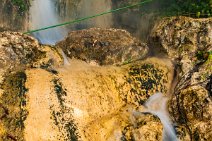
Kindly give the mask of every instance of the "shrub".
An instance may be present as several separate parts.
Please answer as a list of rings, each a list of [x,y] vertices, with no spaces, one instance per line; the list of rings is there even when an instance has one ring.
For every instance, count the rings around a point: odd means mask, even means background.
[[[178,5],[181,12],[184,13],[190,14],[190,16],[199,18],[200,17],[211,17],[212,15],[212,0],[177,0],[176,3]]]
[[[212,0],[154,0],[150,3],[146,4],[143,6],[142,5],[141,11],[144,12],[144,11],[148,13],[149,12],[156,12],[160,15],[165,16],[180,16],[180,15],[193,17],[196,18],[203,18],[212,17]]]

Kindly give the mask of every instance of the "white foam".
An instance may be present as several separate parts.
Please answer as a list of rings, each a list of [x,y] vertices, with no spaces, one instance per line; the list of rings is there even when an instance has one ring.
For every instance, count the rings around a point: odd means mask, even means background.
[[[161,93],[156,93],[149,98],[145,104],[144,103],[145,109],[142,111],[134,111],[132,112],[134,117],[137,117],[143,115],[143,113],[150,113],[158,117],[163,125],[163,141],[178,141],[175,131],[170,118],[169,119],[169,114],[167,110],[167,104],[168,98],[162,95],[164,94]]]
[[[50,0],[33,0],[31,4],[33,5],[30,8],[30,28],[31,30],[45,27],[57,24],[59,24],[58,16],[57,15],[55,10],[54,1]],[[42,31],[40,31],[32,34],[42,43],[45,44],[47,44],[53,45],[57,42],[64,38],[64,37],[67,33],[67,32],[63,27],[59,27],[57,28],[53,28]]]

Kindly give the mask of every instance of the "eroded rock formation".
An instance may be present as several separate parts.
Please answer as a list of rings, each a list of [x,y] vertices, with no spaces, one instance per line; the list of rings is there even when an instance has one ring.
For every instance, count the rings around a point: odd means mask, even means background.
[[[5,140],[81,140],[85,141],[100,140],[137,140],[162,140],[162,135],[163,127],[160,121],[157,117],[150,114],[141,114],[140,112],[145,110],[144,104],[146,100],[156,92],[160,91],[166,96],[170,97],[171,87],[175,87],[174,91],[169,104],[169,111],[174,122],[178,138],[185,141],[194,140],[210,140],[212,135],[211,130],[211,81],[212,67],[211,52],[211,19],[194,19],[182,17],[175,17],[171,18],[165,18],[156,25],[149,39],[149,45],[154,54],[166,56],[172,60],[157,58],[147,58],[148,50],[147,45],[140,42],[134,38],[127,32],[122,30],[93,28],[93,29],[71,32],[68,37],[54,46],[41,45],[34,38],[15,32],[6,32],[0,33],[0,48],[1,56],[0,63],[1,67],[0,96],[0,139]],[[69,59],[69,64],[64,66],[61,50],[66,54]],[[171,63],[174,62],[176,72],[175,81],[172,81],[174,67]]]
[[[174,61],[179,72],[177,80],[177,84],[174,91],[174,95],[171,101],[170,110],[172,114],[174,119],[179,127],[177,127],[181,130],[179,133],[181,139],[190,140],[210,140],[212,136],[211,130],[212,126],[211,118],[212,114],[211,80],[212,70],[212,58],[211,54],[212,48],[212,18],[204,19],[195,19],[184,17],[173,17],[171,18],[166,18],[159,22],[155,27],[150,37],[150,43],[153,50],[155,54],[166,54]],[[186,139],[186,136],[190,136],[190,138]]]
[[[162,126],[158,118],[150,114],[135,116],[133,113],[137,111],[142,111],[144,102],[157,91],[167,93],[171,84],[172,74],[172,65],[169,61],[156,58],[141,60],[146,54],[148,49],[146,45],[142,44],[125,31],[112,29],[105,30],[97,29],[86,30],[70,33],[70,37],[57,45],[59,46],[62,44],[67,45],[62,48],[68,56],[80,59],[81,60],[71,59],[69,65],[61,67],[62,61],[59,49],[41,45],[35,39],[19,33],[5,32],[1,33],[1,50],[10,49],[10,52],[1,55],[9,62],[4,64],[4,73],[2,74],[0,106],[1,111],[0,118],[1,122],[0,129],[0,133],[1,139],[6,140],[10,139],[19,140],[103,140],[156,140],[162,138]],[[70,41],[74,39],[79,51],[75,53],[70,46]],[[114,58],[114,62],[107,61],[107,58]],[[81,58],[81,54],[85,54],[88,59]],[[98,56],[90,59],[90,55]],[[13,61],[11,57],[15,57],[18,59]],[[69,55],[70,50],[75,56]],[[100,32],[108,36],[101,36]],[[134,57],[128,62],[130,56]],[[111,65],[109,64],[119,64],[119,66]],[[92,61],[98,62],[94,65]],[[100,49],[100,54],[96,51]],[[104,57],[99,57],[101,53]],[[20,69],[14,69],[20,66]],[[119,55],[117,59],[117,52]]]

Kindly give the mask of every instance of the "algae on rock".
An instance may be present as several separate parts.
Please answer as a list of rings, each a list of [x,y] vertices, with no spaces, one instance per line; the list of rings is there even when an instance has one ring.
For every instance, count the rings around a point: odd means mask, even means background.
[[[7,74],[7,76],[5,76],[5,79],[1,85],[1,89],[5,90],[4,91],[1,97],[0,101],[1,109],[1,114],[0,112],[1,118],[0,118],[2,126],[1,128],[5,131],[2,133],[0,133],[0,139],[5,140],[18,140],[23,141],[24,139],[24,120],[27,118],[28,112],[25,107],[26,107],[27,102],[26,97],[26,92],[27,90],[25,86],[26,78],[26,74],[23,72],[16,72],[18,73]]]

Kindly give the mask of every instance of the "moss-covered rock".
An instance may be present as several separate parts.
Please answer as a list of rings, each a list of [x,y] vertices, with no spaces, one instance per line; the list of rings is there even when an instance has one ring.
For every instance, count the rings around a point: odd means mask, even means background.
[[[57,67],[63,63],[63,60],[58,50],[50,46],[44,46],[39,44],[37,40],[29,36],[16,32],[1,32],[0,35],[0,123],[1,121],[0,128],[0,140],[24,140],[24,126],[25,128],[24,122],[28,115],[28,111],[26,108],[27,102],[27,98],[26,93],[27,89],[25,87],[26,77],[25,70],[28,68],[41,68],[46,70],[54,74],[55,72],[52,66]]]
[[[62,48],[65,54],[70,58],[74,58],[82,60],[88,62],[92,61],[96,61],[99,65],[105,65],[120,64],[124,63],[141,59],[145,57],[148,51],[148,47],[131,36],[127,31],[116,29],[108,29],[92,28],[92,29],[77,31],[70,32],[67,38],[63,41],[59,42],[56,46]]]
[[[161,92],[169,95],[171,82],[172,80],[172,74],[173,72],[171,63],[169,61],[165,60],[162,61],[157,58],[152,58],[144,61],[138,62],[133,63],[129,65],[127,65],[127,74],[125,75],[125,79],[126,83],[117,85],[117,89],[120,91],[122,99],[127,102],[132,103],[139,106],[139,105],[143,105],[146,100],[151,96],[157,92]]]
[[[16,73],[8,74],[5,78],[5,79],[1,85],[1,89],[5,90],[4,91],[1,97],[0,102],[0,116],[1,124],[0,129],[1,127],[2,132],[0,132],[0,139],[3,140],[18,140],[23,141],[24,139],[24,121],[27,117],[28,113],[25,107],[27,103],[26,98],[26,93],[27,89],[25,87],[26,78],[26,74],[23,72],[18,72]]]
[[[143,114],[144,102],[157,91],[163,91],[164,95],[167,94],[171,84],[172,74],[172,66],[165,60],[161,60],[157,58],[150,58],[152,59],[141,60],[121,66],[97,66],[89,64],[79,60],[70,60],[70,65],[59,69],[57,75],[53,75],[52,73],[39,69],[27,69],[27,75],[28,79],[26,85],[29,90],[27,94],[29,97],[29,113],[33,113],[26,119],[26,139],[33,137],[37,139],[43,138],[48,139],[57,140],[58,138],[66,140],[81,140],[86,141],[95,140],[99,140],[103,141],[108,140],[150,140],[154,141],[162,139],[162,134],[163,128],[159,119],[151,114]],[[48,122],[53,128],[43,128],[41,125],[47,126]],[[35,130],[31,133],[29,128],[35,128]],[[34,119],[33,117],[37,116],[40,118]],[[54,137],[50,134],[55,132]],[[41,123],[37,127],[36,123]],[[44,131],[47,135],[42,135]],[[142,85],[142,83],[147,84],[149,85]],[[37,94],[39,89],[39,97]],[[42,109],[39,108],[40,105]]]

